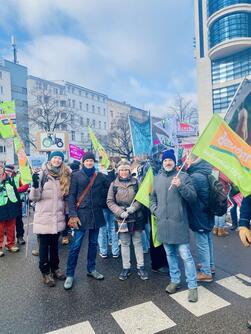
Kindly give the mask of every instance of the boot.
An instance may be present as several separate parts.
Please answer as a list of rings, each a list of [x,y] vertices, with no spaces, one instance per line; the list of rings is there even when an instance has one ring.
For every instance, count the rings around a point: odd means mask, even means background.
[[[61,269],[58,269],[56,270],[52,273],[53,277],[59,280],[63,281],[67,278],[66,277],[64,273],[59,270]]]
[[[214,227],[212,232],[214,233],[212,234],[217,236],[218,234],[218,227]]]
[[[222,237],[227,236],[229,235],[229,231],[228,233],[224,228],[218,228],[218,235],[217,233],[218,237]]]
[[[53,287],[55,286],[55,282],[53,278],[50,274],[43,274],[43,283],[49,287]]]

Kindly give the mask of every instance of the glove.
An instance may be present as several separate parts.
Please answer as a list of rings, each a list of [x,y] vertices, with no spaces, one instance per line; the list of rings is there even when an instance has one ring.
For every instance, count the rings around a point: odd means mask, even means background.
[[[81,226],[81,223],[78,217],[70,217],[68,223],[68,225],[70,228],[79,229],[79,226]]]
[[[126,212],[128,212],[128,214],[132,214],[136,211],[135,207],[133,207],[132,205],[130,206],[126,209]]]
[[[32,186],[37,189],[38,187],[39,189],[39,174],[38,173],[34,173],[32,176],[32,182],[33,180]]]
[[[242,243],[245,247],[249,247],[251,243],[251,231],[246,227],[240,227],[239,230],[239,236]]]
[[[120,216],[122,219],[126,219],[129,215],[130,214],[126,211],[123,211]]]

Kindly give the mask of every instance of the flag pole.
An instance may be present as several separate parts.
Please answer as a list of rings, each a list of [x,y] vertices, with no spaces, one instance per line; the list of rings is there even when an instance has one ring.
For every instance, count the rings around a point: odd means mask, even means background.
[[[192,152],[191,150],[188,155],[182,165],[180,169],[176,175],[175,177],[178,177],[185,165]],[[168,189],[169,191],[172,187],[172,184],[171,184]]]
[[[29,195],[27,198],[27,207],[28,205],[27,212],[27,217],[26,232],[26,249],[25,256],[27,259],[28,253],[29,237],[29,233],[30,219],[30,210],[29,199]]]

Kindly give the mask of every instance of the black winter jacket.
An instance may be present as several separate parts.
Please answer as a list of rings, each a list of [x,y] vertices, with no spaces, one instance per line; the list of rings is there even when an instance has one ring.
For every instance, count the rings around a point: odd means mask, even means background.
[[[250,228],[251,212],[251,195],[250,195],[246,197],[242,200],[240,211],[240,217],[239,226],[241,226],[245,227]]]
[[[201,160],[197,163],[193,163],[188,169],[187,172],[190,176],[192,180],[195,189],[197,193],[198,200],[194,204],[191,208],[191,206],[188,207],[188,213],[189,225],[191,229],[195,232],[208,232],[212,231],[214,224],[214,215],[207,213],[207,205],[209,201],[209,186],[208,177],[212,172],[212,168],[210,164],[203,160]]]

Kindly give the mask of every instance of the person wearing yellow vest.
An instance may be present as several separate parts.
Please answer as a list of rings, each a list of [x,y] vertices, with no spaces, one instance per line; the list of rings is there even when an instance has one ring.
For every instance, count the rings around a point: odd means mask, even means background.
[[[5,231],[7,237],[6,246],[5,244],[7,250],[14,253],[20,250],[16,245],[15,238],[15,232],[16,218],[19,213],[19,204],[20,198],[17,189],[13,180],[6,174],[4,164],[0,162],[0,257],[4,256],[3,246],[4,242],[4,237]]]
[[[16,218],[16,234],[17,242],[20,246],[25,244],[24,235],[24,225],[22,219],[22,203],[25,199],[25,193],[28,190],[29,186],[28,184],[24,184],[22,183],[20,173],[16,172],[15,170],[15,166],[13,165],[7,164],[9,165],[5,165],[5,170],[6,174],[14,180],[17,189],[20,196],[19,207],[19,214]]]

